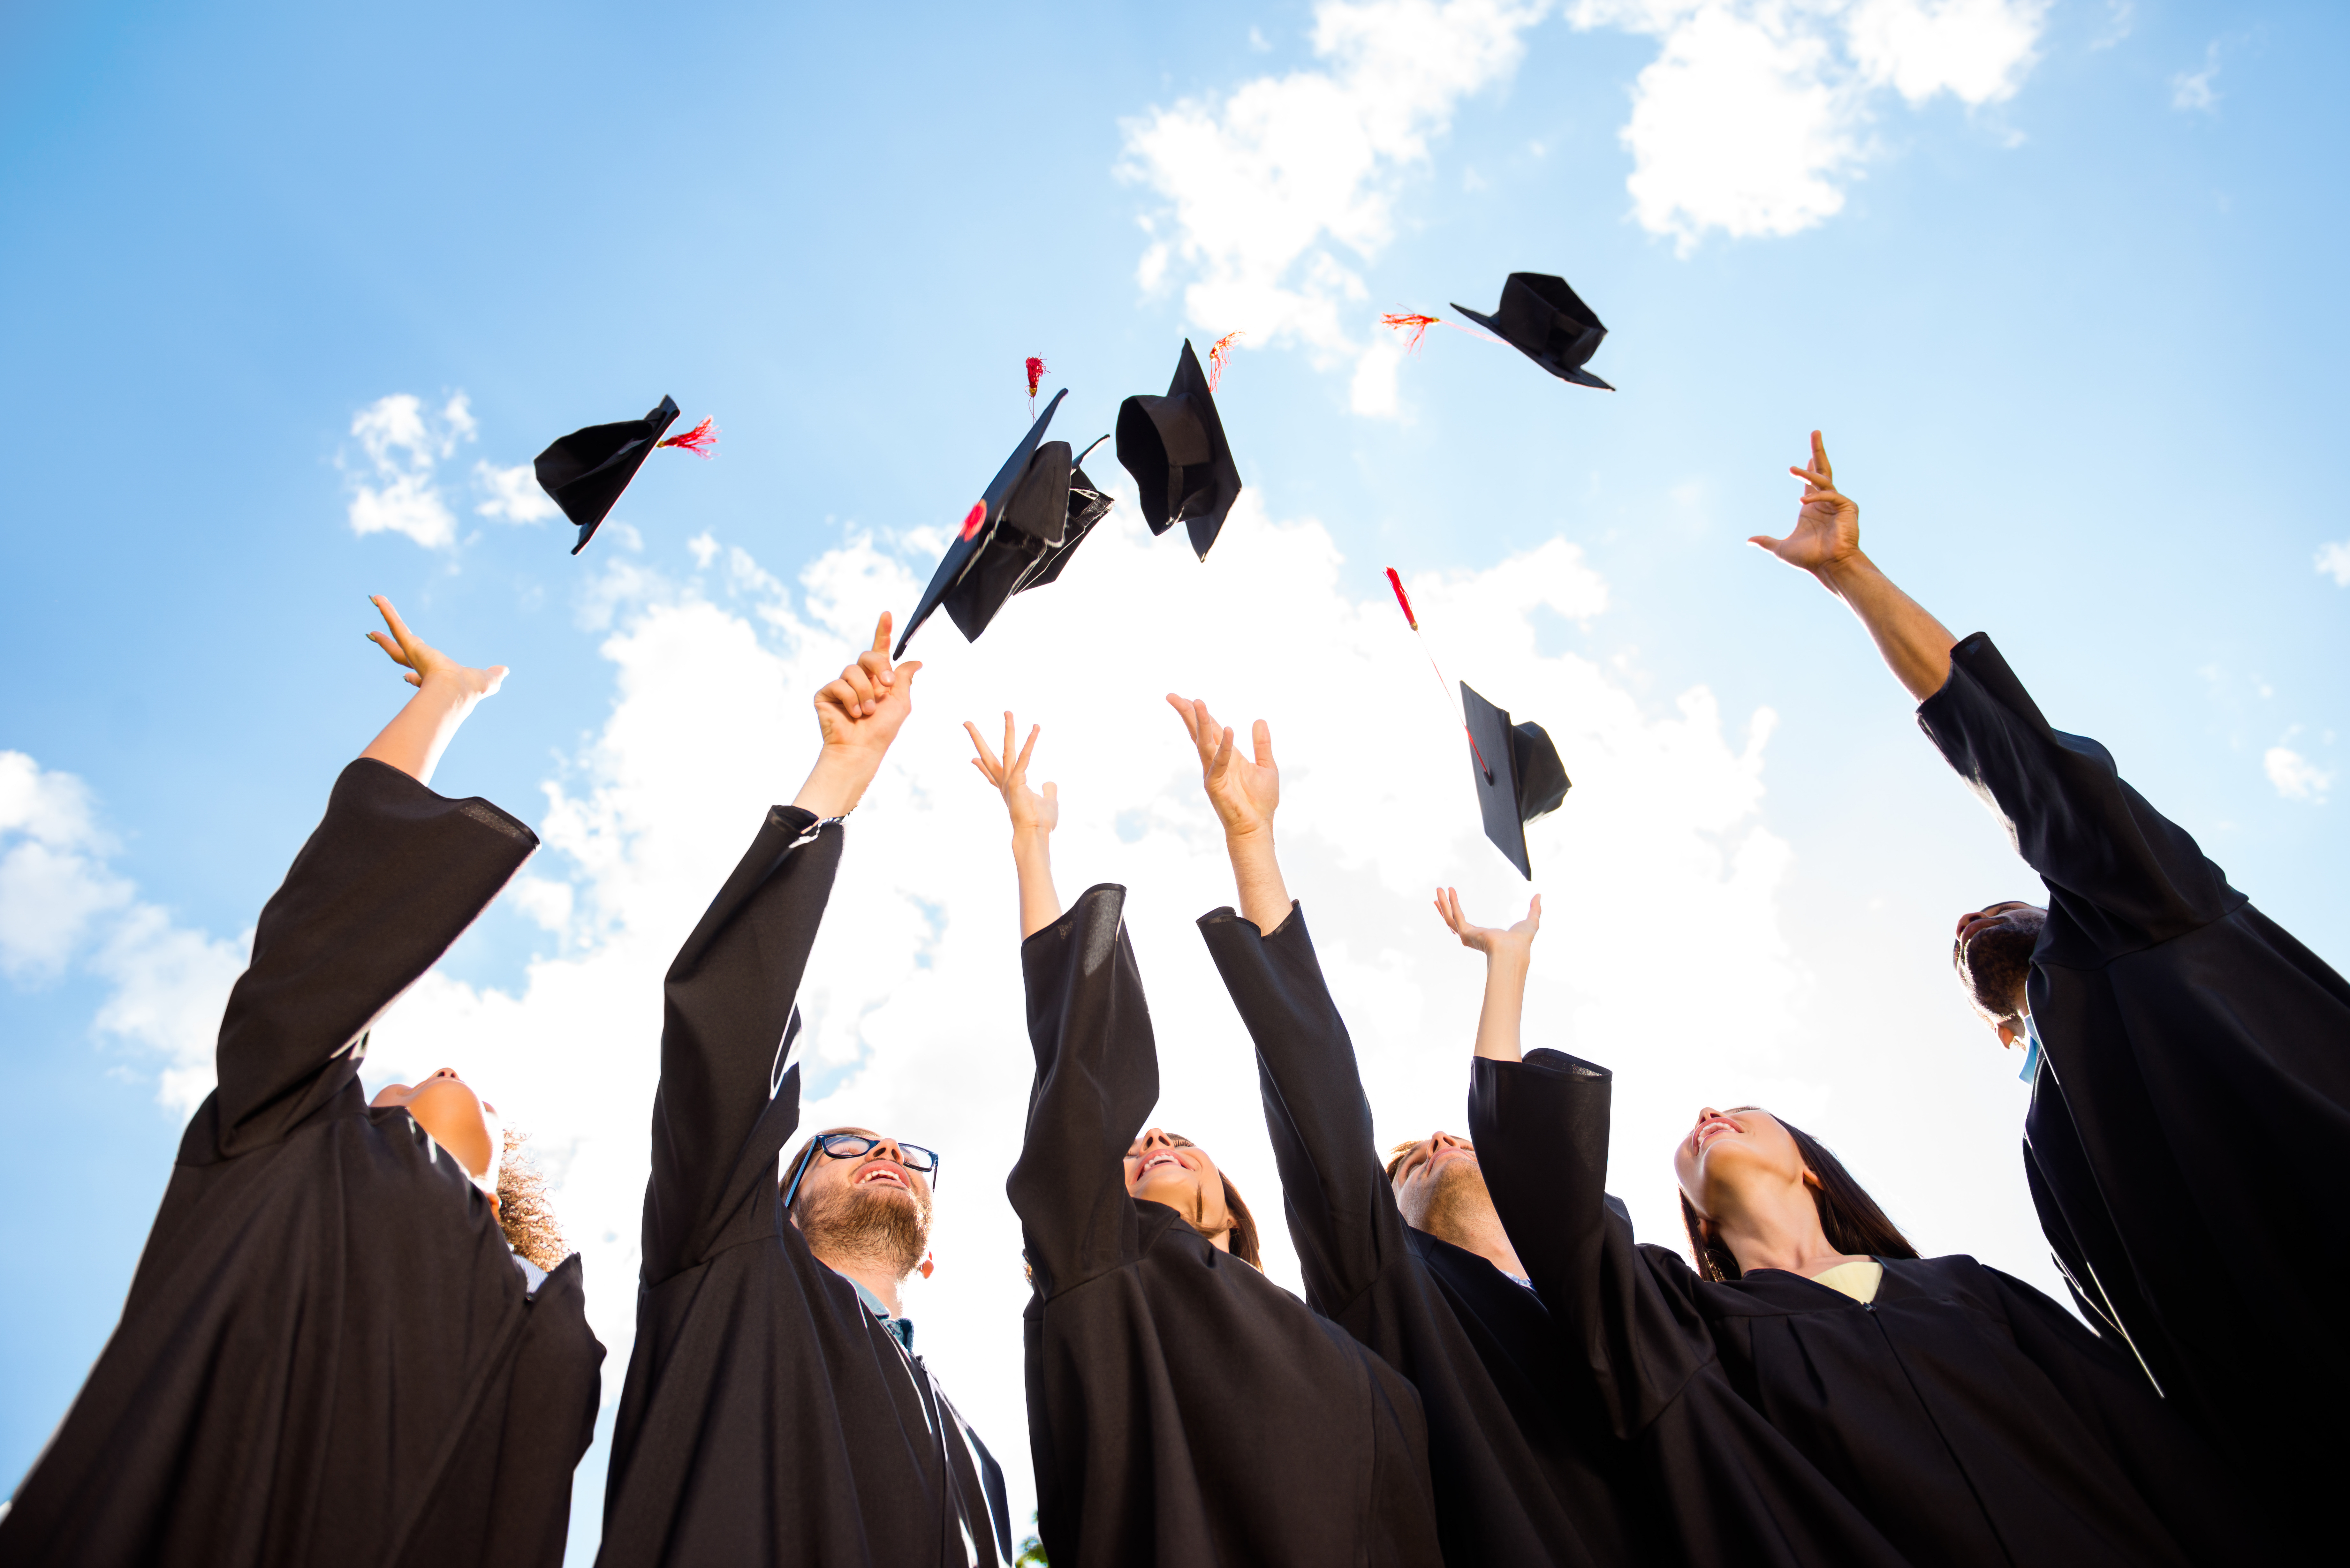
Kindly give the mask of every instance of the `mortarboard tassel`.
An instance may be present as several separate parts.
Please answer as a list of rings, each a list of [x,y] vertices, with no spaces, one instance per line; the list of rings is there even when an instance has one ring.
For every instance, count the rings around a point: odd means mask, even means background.
[[[1443,325],[1465,335],[1510,347],[1504,340],[1491,334],[1430,315],[1420,313],[1382,313],[1379,325],[1407,333],[1406,352],[1413,352],[1419,347],[1427,328],[1433,325]]]
[[[1388,567],[1386,573],[1399,603],[1431,666],[1449,711],[1454,701],[1453,688],[1444,676],[1426,644],[1405,589],[1395,568]],[[1480,771],[1490,783],[1493,777],[1492,770],[1486,764],[1464,720],[1463,723],[1464,734],[1468,736],[1473,758]]]
[[[1026,357],[1024,363],[1027,384],[1027,391],[1032,420],[1035,412],[1034,405],[1038,393],[1041,379],[1046,369],[1045,360],[1040,356]]]
[[[685,450],[704,460],[711,458],[719,433],[712,418],[706,418],[695,427],[681,434],[666,438],[656,444],[660,447],[676,447]]]
[[[1244,330],[1236,330],[1222,337],[1211,345],[1209,357],[1208,382],[1211,394],[1219,389],[1221,379],[1230,358],[1230,347],[1237,337],[1244,335]]]

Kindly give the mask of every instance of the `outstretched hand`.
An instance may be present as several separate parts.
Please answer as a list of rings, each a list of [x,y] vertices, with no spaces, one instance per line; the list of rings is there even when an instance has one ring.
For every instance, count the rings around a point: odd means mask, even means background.
[[[509,670],[504,665],[494,665],[483,670],[466,667],[422,641],[408,628],[387,596],[369,597],[385,621],[390,632],[370,630],[364,635],[406,670],[406,682],[421,689],[429,679],[445,682],[469,701],[496,693]]]
[[[1002,757],[992,752],[972,721],[963,723],[978,752],[972,763],[1003,797],[1016,838],[1026,834],[1049,834],[1056,827],[1058,812],[1056,785],[1049,781],[1043,785],[1041,794],[1027,785],[1027,768],[1042,726],[1035,725],[1014,758],[1015,724],[1012,711],[1004,712],[1004,735]]]
[[[1508,958],[1523,962],[1530,961],[1531,947],[1541,924],[1541,895],[1534,895],[1526,917],[1506,929],[1481,927],[1469,922],[1462,914],[1457,889],[1440,887],[1436,889],[1435,905],[1440,916],[1466,947],[1486,955],[1490,960]]]
[[[921,667],[920,660],[892,666],[888,654],[892,617],[885,610],[878,620],[873,645],[815,695],[814,705],[823,743],[816,763],[794,803],[821,818],[841,815],[853,808],[879,770],[881,760],[910,713],[912,679]]]
[[[1279,771],[1273,753],[1269,726],[1261,719],[1253,727],[1253,760],[1239,755],[1232,728],[1218,726],[1203,700],[1186,700],[1170,692],[1166,699],[1184,722],[1201,763],[1204,789],[1228,836],[1270,831],[1279,801]]]
[[[1788,564],[1808,571],[1825,581],[1836,567],[1859,555],[1858,504],[1837,490],[1820,431],[1812,432],[1812,465],[1790,467],[1790,473],[1805,481],[1795,525],[1784,538],[1756,535],[1749,540]]]

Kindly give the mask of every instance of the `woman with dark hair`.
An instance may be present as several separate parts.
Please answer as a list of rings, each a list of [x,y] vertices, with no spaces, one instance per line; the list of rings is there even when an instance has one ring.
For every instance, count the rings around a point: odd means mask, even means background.
[[[536,846],[531,830],[483,798],[447,799],[427,786],[442,753],[473,706],[499,689],[504,668],[469,669],[421,642],[379,597],[388,632],[370,633],[418,691],[335,784],[324,815],[256,921],[250,964],[231,992],[217,1039],[217,1085],[192,1118],[119,1323],[73,1407],[0,1521],[0,1560],[12,1564],[490,1564],[554,1568],[565,1552],[573,1469],[593,1437],[603,1351],[586,1323],[580,1260],[567,1258],[522,1160],[503,1160],[494,1109],[452,1068],[367,1096],[359,1083],[371,1023],[472,925]]]
[[[1514,1021],[1507,1031],[1480,1029],[1469,1116],[1488,1185],[1517,1253],[1614,1424],[1662,1497],[1678,1558],[1695,1564],[2174,1565],[2261,1559],[2263,1532],[2212,1453],[2148,1386],[2130,1358],[2032,1287],[1960,1254],[1922,1260],[1868,1194],[1820,1143],[1760,1108],[1703,1109],[1673,1156],[1696,1271],[1675,1251],[1636,1243],[1627,1217],[1605,1192],[1612,1079],[1607,1070],[1553,1050],[1520,1054]],[[1471,947],[1488,935],[1439,899],[1449,924]]]
[[[1024,1320],[1028,1404],[1042,1542],[1058,1568],[1246,1563],[1297,1568],[1395,1568],[1438,1563],[1424,1422],[1417,1392],[1392,1367],[1261,1273],[1253,1218],[1203,1148],[1143,1122],[1159,1096],[1156,1044],[1116,885],[1092,887],[1065,916],[1051,879],[1048,836],[1058,821],[1055,786],[1032,791],[1025,781],[1036,731],[1015,755],[1010,714],[1000,761],[970,725],[979,769],[1004,797],[1014,834],[1028,1023],[1036,1065],[1024,1147],[1007,1187],[1022,1226],[1033,1292]]]

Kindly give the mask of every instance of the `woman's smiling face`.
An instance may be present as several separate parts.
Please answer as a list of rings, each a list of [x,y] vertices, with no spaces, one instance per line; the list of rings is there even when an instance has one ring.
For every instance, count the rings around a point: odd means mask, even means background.
[[[1167,1204],[1201,1230],[1212,1231],[1229,1224],[1221,1172],[1205,1151],[1188,1140],[1157,1127],[1144,1130],[1125,1155],[1126,1188],[1133,1198]]]

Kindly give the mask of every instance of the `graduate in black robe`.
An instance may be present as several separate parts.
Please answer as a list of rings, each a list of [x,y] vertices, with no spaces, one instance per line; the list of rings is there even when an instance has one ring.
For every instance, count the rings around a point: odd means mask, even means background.
[[[788,1057],[798,1029],[794,1002],[844,846],[844,823],[909,713],[915,662],[891,667],[886,614],[871,649],[817,695],[820,757],[792,806],[775,806],[669,970],[645,1209],[637,1334],[615,1427],[599,1565],[804,1563],[837,1568],[967,1568],[1010,1558],[1010,1526],[1001,1470],[913,1349],[910,1325],[897,1312],[897,1289],[920,1253],[890,1273],[864,1257],[823,1256],[803,1229],[807,1192],[785,1213],[777,1158],[799,1124],[800,1073]],[[927,1236],[930,1190],[910,1149],[877,1137],[862,1153],[839,1158],[811,1147],[793,1167],[811,1187],[883,1179],[910,1211],[902,1220]]]
[[[1064,916],[1049,873],[1049,835],[1058,817],[1054,786],[1031,792],[1025,778],[1035,733],[1014,757],[1010,714],[1000,761],[972,732],[982,770],[1003,793],[1014,829],[1029,1030],[1037,1064],[1023,1150],[1007,1187],[1022,1223],[1034,1294],[1024,1315],[1028,1404],[1042,1540],[1055,1568],[1139,1568],[1242,1563],[1274,1568],[1390,1568],[1439,1563],[1424,1417],[1410,1383],[1352,1336],[1266,1279],[1255,1264],[1254,1220],[1204,1149],[1144,1122],[1159,1094],[1156,1046],[1133,951],[1122,921],[1123,888],[1096,885]]]
[[[1694,1564],[1910,1564],[1917,1568],[2185,1565],[2263,1559],[2264,1528],[2210,1447],[2149,1387],[2125,1354],[2023,1282],[1960,1254],[1921,1260],[1826,1150],[1758,1108],[1705,1109],[1675,1154],[1705,1274],[1672,1250],[1637,1243],[1629,1222],[1604,1194],[1612,1076],[1602,1066],[1540,1049],[1514,1061],[1481,1054],[1474,1063],[1469,1120],[1496,1204],[1545,1303],[1659,1491],[1682,1559]]]
[[[586,1323],[578,1256],[543,1274],[509,1247],[490,1190],[495,1149],[483,1105],[453,1072],[386,1089],[371,1107],[359,1083],[369,1027],[475,919],[536,846],[531,830],[484,799],[444,799],[425,784],[455,728],[506,671],[465,669],[419,641],[380,598],[392,637],[374,634],[420,691],[336,783],[323,818],[258,918],[250,965],[231,992],[217,1045],[217,1086],[192,1117],[120,1321],[70,1411],[0,1520],[0,1560],[12,1564],[413,1564],[417,1566],[559,1564],[565,1552],[572,1470],[592,1438],[603,1352]]]
[[[2350,1346],[2335,1323],[2350,1290],[2350,1257],[2314,1240],[2334,1232],[2334,1169],[2350,1142],[2350,982],[2252,907],[2185,832],[2124,783],[2104,746],[2053,729],[1986,636],[1959,639],[1886,578],[1858,548],[1857,514],[1816,444],[1797,527],[1773,552],[1812,571],[1851,604],[1919,705],[1918,722],[1952,765],[1989,803],[2047,889],[2047,906],[2002,902],[1961,917],[1953,957],[1979,1007],[2008,1042],[2029,1048],[2033,1096],[2023,1137],[2027,1175],[2046,1236],[2088,1319],[2127,1345],[2168,1399],[2189,1414],[2272,1507],[2295,1546],[2332,1554],[2338,1444],[2308,1439],[2309,1415],[2350,1398]]]
[[[1211,953],[1257,1050],[1261,1095],[1309,1303],[1412,1381],[1426,1410],[1434,1500],[1444,1556],[1449,1564],[1617,1564],[1631,1560],[1625,1514],[1626,1458],[1588,1386],[1560,1365],[1561,1340],[1507,1241],[1468,1141],[1438,1133],[1397,1155],[1397,1175],[1415,1196],[1423,1226],[1406,1224],[1388,1167],[1380,1158],[1351,1040],[1321,973],[1302,908],[1289,898],[1275,854],[1272,812],[1258,802],[1278,798],[1269,733],[1254,760],[1235,755],[1203,701],[1176,700],[1227,839],[1241,909],[1218,909],[1199,921]]]

